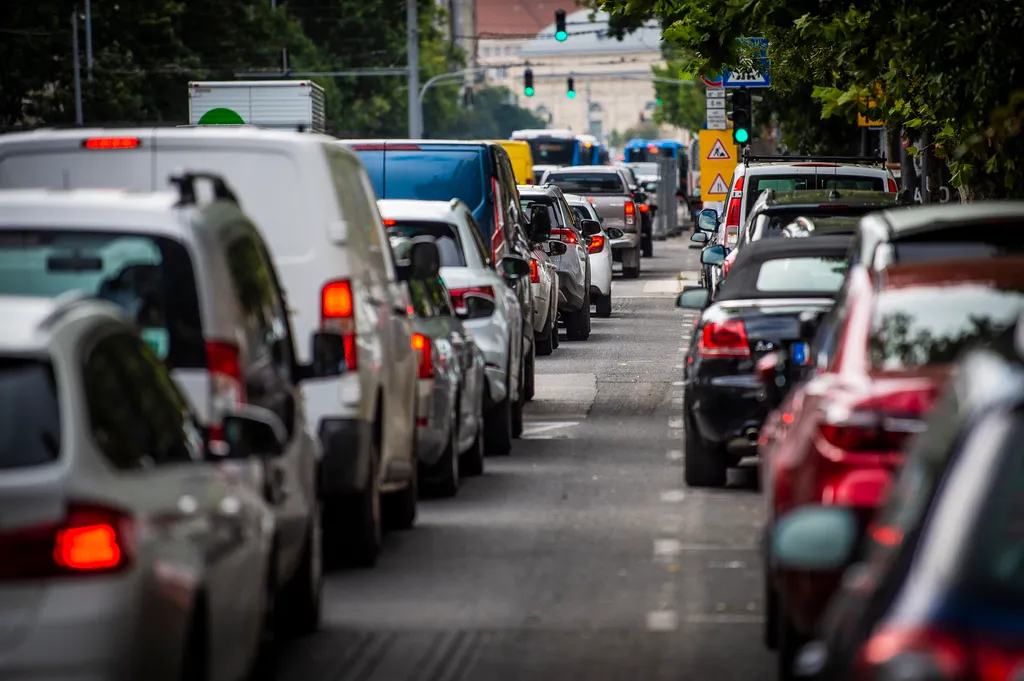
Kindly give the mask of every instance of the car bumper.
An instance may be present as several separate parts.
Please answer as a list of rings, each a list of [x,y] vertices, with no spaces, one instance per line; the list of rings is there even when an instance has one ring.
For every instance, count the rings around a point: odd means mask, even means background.
[[[372,436],[371,427],[368,421],[352,418],[327,418],[320,421],[318,433],[323,453],[319,468],[318,477],[321,497],[330,497],[348,494],[364,490],[369,482],[370,469],[368,457],[362,455]]]
[[[439,460],[450,440],[454,407],[454,394],[447,383],[440,379],[417,379],[417,428],[416,453],[418,461],[425,465],[433,465]]]
[[[585,297],[585,292],[582,283],[576,280],[571,273],[558,271],[559,287],[558,309],[562,311],[567,311],[574,312],[578,310],[582,307]]]
[[[611,249],[614,251],[633,249],[637,248],[640,242],[640,234],[635,234],[626,233],[624,236],[618,239],[610,240]]]
[[[589,259],[591,268],[591,293],[596,292],[603,296],[609,296],[611,293],[612,271],[612,254],[610,248],[605,248],[602,252],[589,255]]]
[[[760,429],[769,411],[762,386],[756,376],[740,374],[701,378],[687,386],[687,400],[699,434],[703,440],[725,448],[732,457],[741,457],[757,455],[757,440]]]
[[[507,325],[498,324],[491,318],[484,319],[465,320],[464,325],[471,335],[483,355],[485,362],[485,372],[489,397],[496,403],[502,401],[508,393],[509,389],[507,371],[509,364],[509,354],[510,340],[508,334]]]

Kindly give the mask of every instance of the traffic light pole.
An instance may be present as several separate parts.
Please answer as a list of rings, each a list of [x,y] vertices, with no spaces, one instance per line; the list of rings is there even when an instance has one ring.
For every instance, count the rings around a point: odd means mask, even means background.
[[[408,115],[409,137],[415,139],[422,137],[423,127],[423,119],[421,102],[422,98],[417,96],[419,88],[419,46],[418,23],[417,0],[406,0],[407,28],[408,80]]]

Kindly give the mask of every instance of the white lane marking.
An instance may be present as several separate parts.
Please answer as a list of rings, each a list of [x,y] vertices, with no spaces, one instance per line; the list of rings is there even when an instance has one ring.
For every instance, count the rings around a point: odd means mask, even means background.
[[[551,422],[534,422],[524,424],[522,438],[525,439],[550,439],[556,436],[550,434],[544,435],[540,434],[554,430],[558,430],[578,425],[580,421],[553,421]]]
[[[673,610],[655,610],[647,613],[646,620],[646,624],[648,631],[655,632],[664,632],[675,631],[678,627],[678,618],[677,613]]]
[[[684,385],[684,382],[682,381],[675,381],[671,384],[675,387],[680,387]]]
[[[674,397],[672,401],[673,402],[673,406],[681,407],[683,404],[683,398],[681,397]]]
[[[743,561],[714,561],[708,564],[710,569],[742,569],[746,567],[746,563]]]
[[[682,551],[680,541],[675,539],[656,539],[654,542],[654,555],[658,558],[668,558],[680,555]]]
[[[685,492],[683,490],[676,489],[672,490],[668,490],[661,492],[661,501],[668,503],[678,503],[684,500],[685,496]]]
[[[535,379],[535,393],[534,402],[559,402],[582,406],[581,412],[586,413],[593,404],[597,391],[596,374],[545,374],[537,373]]]
[[[680,419],[670,419],[667,426],[671,429],[683,429],[683,421]]]
[[[695,614],[686,616],[685,620],[687,624],[761,624],[764,622],[764,616],[758,615],[732,614]]]
[[[678,369],[682,369],[684,368],[682,364],[678,364],[673,368]]]
[[[667,455],[668,461],[679,461],[683,459],[683,450],[670,450]]]
[[[676,279],[666,279],[662,280],[652,280],[645,282],[643,289],[643,293],[670,293],[675,294],[682,291],[683,281]]]

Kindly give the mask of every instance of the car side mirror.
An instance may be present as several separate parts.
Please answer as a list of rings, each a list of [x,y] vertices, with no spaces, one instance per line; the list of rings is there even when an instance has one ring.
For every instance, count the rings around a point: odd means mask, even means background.
[[[855,516],[849,509],[835,506],[806,506],[784,516],[779,520],[771,534],[771,556],[780,567],[797,570],[830,572],[847,567],[852,560],[858,539],[859,531]]]
[[[559,256],[564,255],[569,250],[565,243],[558,241],[548,241],[548,253],[552,256]]]
[[[621,229],[613,227],[609,227],[604,231],[609,239],[615,240],[623,238],[625,236],[625,232]]]
[[[698,215],[697,224],[698,230],[706,232],[714,232],[717,228],[719,223],[717,211],[714,209],[702,209]]]
[[[582,231],[585,236],[593,236],[599,234],[601,231],[601,225],[598,221],[590,219],[583,219],[581,222]]]
[[[551,232],[553,227],[551,220],[550,215],[546,206],[534,205],[531,210],[529,222],[529,232],[532,239],[537,242],[542,242],[550,239]]]
[[[720,244],[716,244],[703,249],[701,256],[701,260],[702,264],[713,266],[721,264],[725,259],[729,251],[726,247]]]
[[[677,299],[676,306],[683,309],[702,310],[706,308],[710,299],[710,292],[707,288],[699,287],[684,287]]]
[[[225,440],[228,446],[227,458],[236,460],[254,457],[275,457],[283,455],[288,438],[285,425],[275,413],[267,409],[253,405],[243,405],[223,417],[222,423]]]
[[[706,232],[697,231],[692,233],[690,239],[691,242],[700,243],[707,243],[710,239],[710,235]]]
[[[499,271],[506,277],[513,280],[522,278],[530,275],[531,268],[529,262],[519,256],[510,254],[505,256],[499,264]]]

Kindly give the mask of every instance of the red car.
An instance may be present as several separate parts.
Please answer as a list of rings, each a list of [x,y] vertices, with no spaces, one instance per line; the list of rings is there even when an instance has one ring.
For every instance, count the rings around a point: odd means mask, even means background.
[[[808,504],[839,505],[855,509],[863,533],[884,495],[894,469],[901,463],[903,443],[923,426],[922,418],[931,406],[957,354],[969,344],[1008,328],[1024,308],[1024,257],[937,261],[894,266],[875,273],[860,265],[850,270],[845,291],[818,331],[816,368],[808,380],[793,389],[764,423],[759,442],[768,529],[787,512]],[[838,586],[840,573],[809,573],[780,570],[766,554],[766,644],[779,650],[780,679],[791,678],[795,653],[814,631],[826,604]]]

